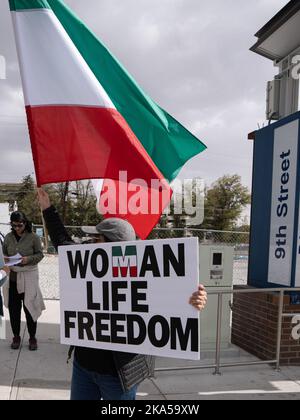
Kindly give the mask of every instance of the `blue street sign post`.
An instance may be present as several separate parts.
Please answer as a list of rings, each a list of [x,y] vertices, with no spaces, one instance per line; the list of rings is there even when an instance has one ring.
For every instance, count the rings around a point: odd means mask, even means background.
[[[300,112],[294,114],[264,128],[255,133],[254,148],[252,196],[251,233],[248,280],[248,284],[255,287],[300,287],[300,243],[299,214],[300,208],[299,203],[300,197]]]

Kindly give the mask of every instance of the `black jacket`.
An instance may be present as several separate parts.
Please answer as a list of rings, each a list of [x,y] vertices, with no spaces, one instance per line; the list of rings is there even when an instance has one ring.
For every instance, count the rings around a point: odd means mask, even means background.
[[[125,392],[130,390],[133,386],[137,385],[147,378],[154,375],[154,358],[151,356],[147,356],[121,352],[112,351],[113,361],[122,386]],[[61,245],[72,245],[74,243],[68,234],[55,208],[52,206],[43,212],[45,221],[48,229],[51,240],[56,249]],[[76,351],[80,351],[80,347],[76,347]],[[94,369],[97,373],[97,367],[95,364]]]
[[[5,278],[1,280],[0,283],[0,316],[2,317],[4,316],[3,305],[3,301],[1,293],[1,287],[4,283],[6,279]]]
[[[3,303],[2,299],[1,290],[0,291],[0,316],[4,317],[2,316],[4,316],[3,307]]]

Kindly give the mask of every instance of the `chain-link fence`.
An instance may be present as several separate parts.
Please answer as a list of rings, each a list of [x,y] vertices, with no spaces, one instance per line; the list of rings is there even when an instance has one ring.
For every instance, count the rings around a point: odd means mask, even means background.
[[[219,231],[185,228],[161,228],[159,229],[154,229],[149,238],[150,239],[162,239],[186,237],[197,237],[200,244],[230,246],[234,247],[233,285],[242,285],[247,283],[248,260],[249,246],[249,232],[225,231]],[[40,237],[45,250],[45,257],[39,265],[41,285],[44,297],[50,299],[59,299],[58,265],[58,258],[54,247],[49,239],[46,244],[43,226],[38,225],[34,225],[33,229]],[[89,238],[85,236],[80,227],[72,226],[66,226],[68,232],[73,241],[77,243],[88,243]],[[1,239],[1,233],[5,234],[10,230],[9,225],[0,224],[0,241]]]
[[[154,229],[149,239],[163,239],[183,237],[197,237],[199,240],[199,244],[223,246],[230,246],[234,247],[233,285],[242,285],[247,283],[248,262],[249,250],[249,239],[250,235],[248,232],[226,231],[218,231],[187,228],[181,229],[172,228],[170,229],[167,228],[163,229]]]

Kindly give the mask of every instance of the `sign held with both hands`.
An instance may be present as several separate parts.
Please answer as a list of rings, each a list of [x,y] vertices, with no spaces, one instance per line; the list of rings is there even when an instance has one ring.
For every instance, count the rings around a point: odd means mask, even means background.
[[[196,360],[200,359],[200,326],[198,311],[189,304],[189,298],[198,287],[199,281],[198,250],[198,238],[185,238],[183,239],[144,241],[65,246],[59,248],[61,313],[61,340],[63,344],[117,351]]]

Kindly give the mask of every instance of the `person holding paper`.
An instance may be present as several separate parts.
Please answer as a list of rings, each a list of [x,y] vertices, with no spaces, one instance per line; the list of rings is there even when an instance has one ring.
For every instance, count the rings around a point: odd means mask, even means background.
[[[32,226],[23,212],[15,212],[11,214],[11,225],[12,231],[4,238],[3,251],[6,261],[11,267],[9,278],[3,288],[4,304],[9,310],[11,327],[14,335],[11,348],[15,350],[19,349],[21,342],[20,332],[21,322],[21,314],[22,304],[25,313],[29,335],[29,350],[33,351],[37,349],[36,330],[37,332],[37,321],[45,307],[39,284],[38,264],[43,258],[43,253],[40,239],[36,234],[32,232]]]
[[[74,356],[73,371],[71,390],[71,400],[135,400],[138,385],[146,378],[153,376],[154,368],[154,358],[150,356],[97,349],[76,347]],[[136,235],[132,226],[126,221],[120,219],[112,218],[103,221],[87,233],[93,235],[96,243],[107,242],[132,241],[136,240]],[[61,245],[69,245],[74,244],[67,232],[56,210],[51,204],[48,194],[43,190],[39,188],[38,195],[40,204],[51,239],[56,248]],[[197,309],[202,310],[206,306],[207,298],[207,294],[203,286],[199,286],[199,288],[191,297],[189,303]]]
[[[5,258],[6,262],[5,263],[7,267],[8,267],[21,264],[22,262],[22,256],[20,254],[16,254],[16,255],[9,257],[7,257]]]

